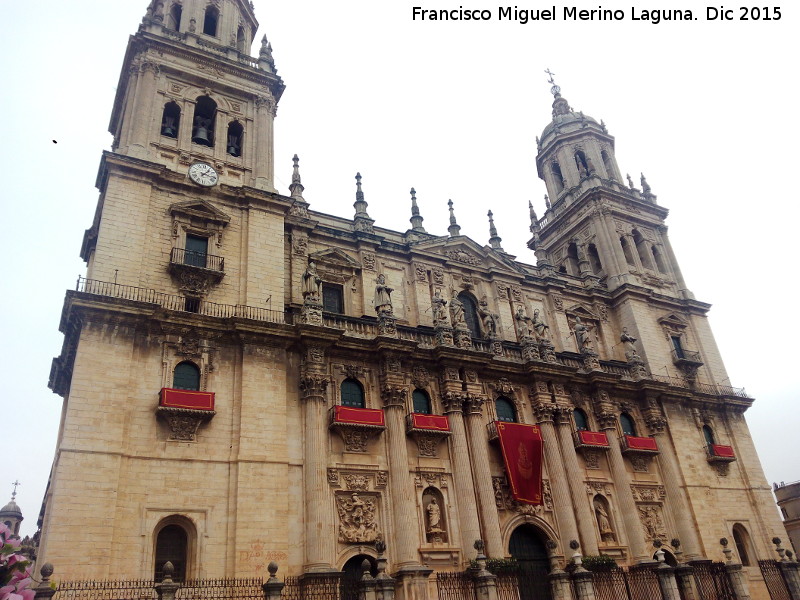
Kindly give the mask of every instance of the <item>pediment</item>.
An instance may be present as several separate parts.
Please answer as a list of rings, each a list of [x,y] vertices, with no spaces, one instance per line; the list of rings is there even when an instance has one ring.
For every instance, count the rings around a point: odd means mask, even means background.
[[[443,237],[418,243],[413,246],[414,250],[423,252],[430,255],[439,255],[449,262],[464,265],[471,267],[498,268],[504,271],[518,273],[525,271],[512,260],[488,246],[481,246],[466,236],[459,236],[455,238]]]
[[[600,317],[585,306],[581,304],[576,304],[571,307],[566,309],[565,312],[569,315],[575,317],[575,316],[580,317],[583,319],[599,321]]]
[[[231,218],[228,214],[217,208],[209,202],[204,200],[190,200],[172,204],[169,208],[169,212],[174,215],[183,215],[204,220],[208,222],[213,222],[225,225],[230,222]]]
[[[309,259],[317,263],[324,263],[357,269],[361,268],[360,262],[353,258],[342,250],[334,248],[318,251],[310,254]]]
[[[683,329],[688,326],[688,322],[686,318],[676,313],[669,313],[661,317],[657,320],[660,325],[665,326],[671,327],[673,329]]]

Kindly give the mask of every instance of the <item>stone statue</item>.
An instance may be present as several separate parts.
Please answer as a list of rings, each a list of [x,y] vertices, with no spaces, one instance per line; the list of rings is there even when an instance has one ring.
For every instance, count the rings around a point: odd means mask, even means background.
[[[447,301],[441,297],[441,293],[440,289],[437,289],[432,299],[433,321],[435,326],[446,326],[448,322],[447,319],[447,314],[445,308],[447,304]]]
[[[531,319],[526,315],[522,306],[519,306],[515,317],[517,328],[518,339],[521,341],[531,337],[532,325]]]
[[[616,541],[616,537],[610,522],[609,516],[603,504],[600,500],[595,500],[594,505],[595,513],[602,540],[606,542],[612,542]]]
[[[454,289],[450,303],[451,319],[454,327],[460,327],[458,326],[466,327],[463,304],[460,302]]]
[[[488,303],[485,296],[484,296],[479,303],[478,313],[482,320],[485,337],[492,338],[497,335],[497,315],[492,314],[488,309]]]
[[[593,345],[589,333],[593,327],[583,323],[579,317],[575,317],[574,331],[579,351],[584,353],[593,351]]]
[[[549,339],[549,326],[541,320],[540,313],[539,309],[534,309],[534,315],[532,321],[532,327],[535,334],[536,338],[541,340],[545,340]]]
[[[392,315],[392,304],[390,295],[393,290],[394,289],[386,285],[385,274],[379,274],[376,283],[374,299],[374,306],[377,314],[382,315]]]
[[[428,532],[441,531],[441,511],[436,499],[434,497],[426,508],[428,523]]]
[[[302,295],[305,302],[319,302],[322,280],[317,273],[315,264],[312,260],[309,264],[302,277]]]
[[[623,327],[623,332],[620,338],[620,341],[623,342],[625,349],[625,353],[626,359],[630,360],[633,358],[639,358],[634,344],[638,339],[632,336],[627,332],[627,328]]]

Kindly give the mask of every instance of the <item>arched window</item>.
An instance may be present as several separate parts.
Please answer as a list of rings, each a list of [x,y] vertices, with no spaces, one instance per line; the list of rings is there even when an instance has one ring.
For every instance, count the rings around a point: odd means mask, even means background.
[[[601,156],[607,175],[611,179],[616,180],[616,175],[611,158],[609,154],[606,150],[601,150]]]
[[[749,535],[743,525],[736,523],[733,527],[733,537],[734,541],[740,561],[743,566],[751,566],[750,551],[749,553],[750,545]]]
[[[413,408],[413,413],[427,414],[431,414],[431,401],[426,391],[418,389],[415,389],[412,394]]]
[[[343,381],[341,385],[341,405],[344,406],[359,408],[365,408],[365,400],[363,387],[359,381],[349,378]]]
[[[574,276],[578,276],[580,274],[578,250],[576,242],[569,243],[567,250],[567,256],[566,261],[568,273]]]
[[[622,413],[619,418],[620,425],[622,430],[623,434],[627,435],[636,436],[636,431],[633,419],[626,413]]]
[[[243,127],[239,121],[234,120],[228,125],[227,140],[227,153],[232,156],[237,157],[241,156],[242,151]]]
[[[558,162],[554,161],[551,164],[551,170],[556,188],[557,193],[564,189],[564,179]]]
[[[653,269],[652,259],[651,254],[648,250],[646,242],[643,236],[638,230],[634,229],[632,233],[634,241],[642,266],[649,269]]]
[[[509,422],[517,422],[517,417],[514,405],[510,400],[504,397],[499,397],[495,403],[495,408],[498,421]]]
[[[217,29],[219,18],[219,12],[217,8],[213,6],[208,6],[205,11],[204,23],[203,28],[203,33],[207,35],[217,37]]]
[[[588,163],[585,155],[583,151],[579,150],[575,153],[574,158],[581,178],[587,177],[589,173]]]
[[[582,410],[577,408],[573,412],[573,416],[575,427],[577,431],[585,430],[589,429],[587,417],[586,413]]]
[[[189,361],[185,361],[180,363],[175,367],[173,375],[173,388],[177,389],[192,390],[196,391],[200,389],[200,369],[193,363]]]
[[[176,102],[169,102],[164,107],[162,116],[161,135],[172,138],[177,138],[178,134],[178,129],[180,121],[180,108]]]
[[[702,429],[703,430],[703,434],[707,444],[712,445],[716,444],[714,436],[713,431],[710,426],[704,425]]]
[[[182,14],[182,5],[176,2],[172,4],[169,11],[167,19],[167,28],[177,31],[180,31],[180,26]]]
[[[196,101],[193,123],[192,136],[192,141],[195,143],[212,147],[214,143],[214,127],[217,105],[209,96],[201,96]]]
[[[660,273],[666,274],[667,270],[662,253],[660,251],[657,246],[653,245],[651,249],[655,265]]]
[[[242,53],[246,52],[246,38],[244,28],[240,25],[237,31],[237,50]]]
[[[477,338],[481,337],[481,332],[480,321],[477,310],[477,305],[471,295],[466,292],[462,292],[457,296],[458,300],[462,303],[464,311],[464,317],[467,325],[473,338]]]
[[[594,274],[599,274],[602,270],[602,266],[597,248],[594,244],[589,244],[588,249],[588,254],[590,262],[591,267]]]
[[[631,266],[635,266],[635,263],[630,246],[625,236],[622,236],[619,238],[621,247],[623,251],[627,264]]]
[[[158,533],[156,538],[154,579],[159,583],[164,577],[163,567],[166,562],[171,562],[174,568],[173,580],[180,582],[184,581],[186,576],[188,553],[188,536],[186,530],[178,524],[169,524],[162,528]]]

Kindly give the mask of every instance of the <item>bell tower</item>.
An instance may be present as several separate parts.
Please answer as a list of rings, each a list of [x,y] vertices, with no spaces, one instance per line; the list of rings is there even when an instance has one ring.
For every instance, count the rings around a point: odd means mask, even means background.
[[[246,0],[152,0],[137,33],[130,38],[121,73],[109,126],[115,153],[163,164],[172,170],[184,172],[191,163],[202,161],[212,166],[222,183],[274,191],[273,120],[284,85],[276,71],[270,45],[264,35],[258,58],[250,57],[250,50],[258,26],[251,3]]]

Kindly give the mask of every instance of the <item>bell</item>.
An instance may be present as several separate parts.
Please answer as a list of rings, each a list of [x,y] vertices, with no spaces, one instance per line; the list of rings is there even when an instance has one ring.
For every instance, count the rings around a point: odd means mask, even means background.
[[[196,143],[210,146],[211,144],[210,140],[208,136],[208,129],[201,125],[195,127],[194,133],[192,139],[192,141]]]
[[[240,155],[240,150],[238,144],[230,144],[227,149],[227,153],[232,156],[237,157]]]
[[[173,138],[177,136],[173,127],[169,125],[163,125],[162,128],[161,134],[164,136],[171,137]]]

